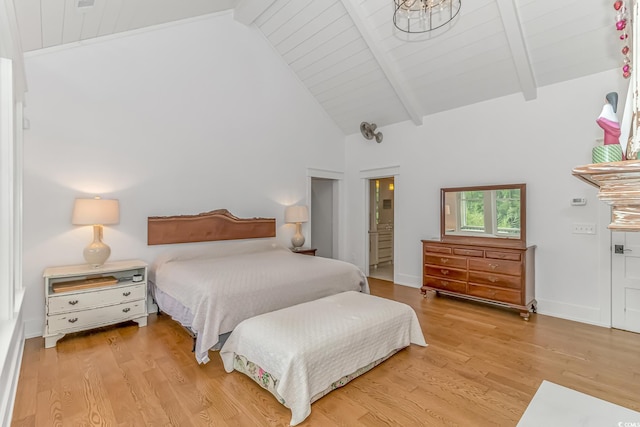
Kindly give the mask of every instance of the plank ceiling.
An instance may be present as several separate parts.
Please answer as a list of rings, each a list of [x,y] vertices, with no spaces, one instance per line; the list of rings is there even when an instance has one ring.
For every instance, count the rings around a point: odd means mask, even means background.
[[[452,25],[443,32],[409,37],[393,28],[393,0],[44,0],[14,0],[23,49],[27,52],[232,9],[237,21],[258,28],[345,134],[357,133],[362,121],[375,122],[379,127],[406,120],[421,124],[422,116],[518,92],[527,100],[536,99],[538,87],[560,82],[622,66],[622,59],[612,0],[462,0],[462,10]],[[93,6],[77,7],[93,1]]]

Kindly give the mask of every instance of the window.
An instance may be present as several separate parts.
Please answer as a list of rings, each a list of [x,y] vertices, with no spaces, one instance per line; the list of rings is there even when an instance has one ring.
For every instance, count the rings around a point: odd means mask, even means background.
[[[0,319],[8,319],[12,318],[14,292],[13,281],[14,266],[13,259],[13,190],[14,182],[13,125],[13,94],[12,61],[5,58],[0,58]]]
[[[520,224],[520,189],[503,189],[491,191],[465,191],[459,193],[459,221],[458,228],[465,233],[483,235],[489,234],[504,237],[519,236]]]
[[[13,67],[13,61],[6,58],[0,57],[0,319],[11,319],[14,315],[14,311],[19,308],[23,292],[21,273],[22,251],[22,143],[22,102],[16,102],[14,94]]]
[[[467,191],[460,193],[460,201],[459,205],[461,210],[460,215],[460,229],[464,231],[484,233],[486,230],[485,225],[484,204],[485,204],[483,191]]]

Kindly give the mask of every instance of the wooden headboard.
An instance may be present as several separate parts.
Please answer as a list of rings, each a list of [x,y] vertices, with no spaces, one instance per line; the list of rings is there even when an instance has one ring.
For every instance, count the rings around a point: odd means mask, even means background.
[[[243,239],[276,237],[276,225],[275,218],[248,218],[244,219],[238,218],[225,209],[220,209],[195,215],[186,215],[157,217],[148,217],[148,245],[201,242],[210,241]]]

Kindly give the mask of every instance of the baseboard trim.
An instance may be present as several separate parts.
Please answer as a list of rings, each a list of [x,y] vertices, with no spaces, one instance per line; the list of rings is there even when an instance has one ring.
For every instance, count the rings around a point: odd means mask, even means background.
[[[537,312],[541,314],[564,319],[604,327],[610,328],[611,325],[601,320],[601,310],[597,307],[591,307],[572,304],[548,300],[546,299],[536,298],[538,303]]]
[[[42,319],[32,319],[24,321],[25,334],[25,338],[28,339],[38,337],[42,337],[44,332]]]
[[[399,273],[395,275],[395,281],[394,279],[395,284],[401,285],[414,288],[420,288],[422,285],[422,279],[421,277],[404,274]]]
[[[4,350],[8,351],[0,370],[0,425],[7,426],[11,425],[13,411],[16,395],[19,376],[24,348],[25,332],[21,314],[18,317],[10,322],[9,326],[12,330],[8,342],[4,342],[9,346],[6,349],[0,348],[0,351]]]

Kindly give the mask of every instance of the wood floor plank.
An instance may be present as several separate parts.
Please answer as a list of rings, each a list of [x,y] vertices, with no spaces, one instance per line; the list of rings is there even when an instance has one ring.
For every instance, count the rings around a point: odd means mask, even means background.
[[[429,347],[410,346],[377,367],[313,404],[311,415],[300,426],[465,426],[515,425],[544,379],[640,412],[640,334],[598,327],[536,314],[527,321],[521,320],[518,312],[448,297],[422,296],[418,290],[370,278],[371,294],[406,303],[415,309]],[[116,426],[288,426],[292,413],[251,379],[237,372],[227,374],[217,353],[210,352],[211,363],[199,366],[191,350],[193,342],[184,329],[167,316],[152,314],[145,329],[132,322],[66,336],[53,348],[44,350],[42,337],[26,340],[11,426],[111,425]]]

